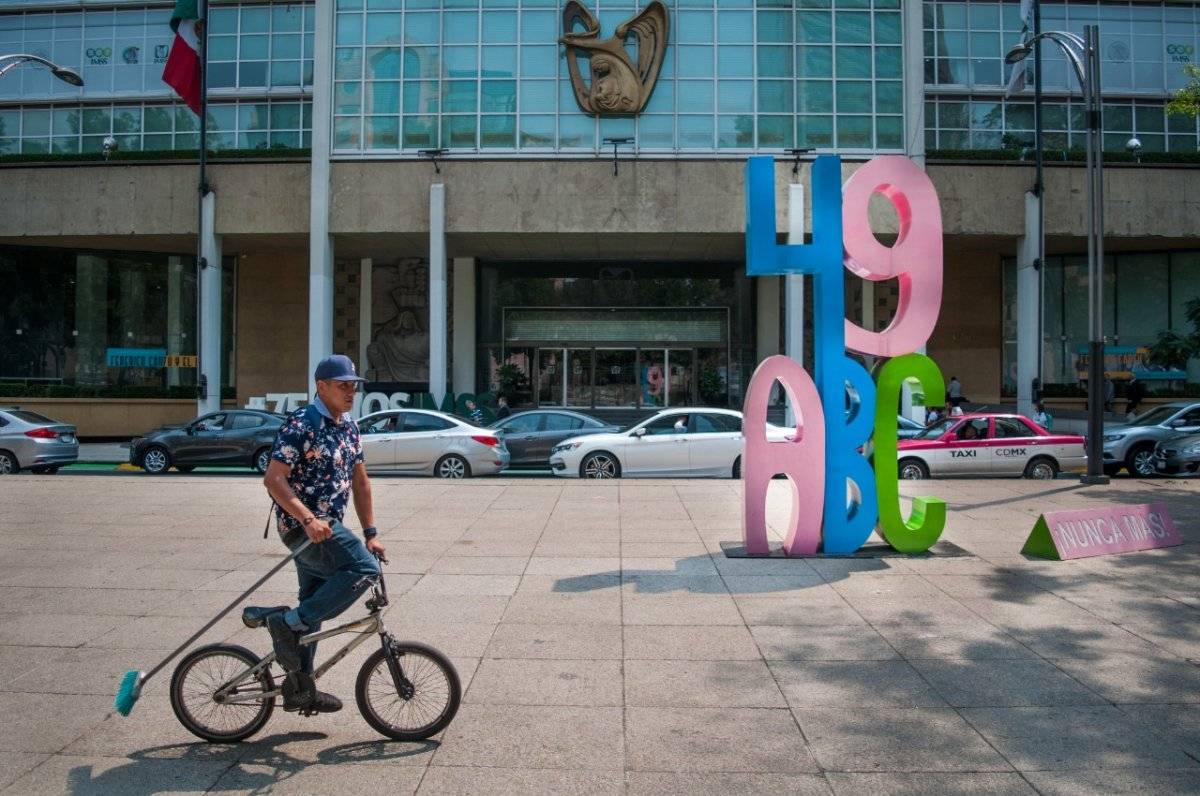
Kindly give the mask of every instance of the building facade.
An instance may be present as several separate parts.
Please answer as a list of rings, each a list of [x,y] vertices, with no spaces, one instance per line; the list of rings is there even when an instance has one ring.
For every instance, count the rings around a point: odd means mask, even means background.
[[[86,85],[74,88],[29,64],[0,77],[0,271],[0,398],[43,407],[93,436],[127,435],[194,414],[198,339],[219,340],[220,382],[225,400],[242,405],[267,394],[305,392],[313,361],[334,349],[352,354],[379,392],[506,393],[514,403],[628,411],[695,403],[739,407],[756,362],[784,349],[788,315],[797,310],[780,279],[744,276],[742,168],[748,154],[777,155],[780,233],[787,230],[786,184],[806,184],[812,154],[838,153],[847,174],[875,154],[905,154],[925,166],[941,197],[946,247],[944,302],[928,352],[979,404],[1015,400],[1018,351],[1018,246],[1026,235],[1025,196],[1034,180],[1032,90],[1007,94],[1003,53],[1022,36],[1019,3],[876,0],[673,0],[657,22],[652,2],[596,2],[572,19],[558,0],[320,0],[287,4],[212,2],[208,29],[210,182],[215,195],[211,267],[221,274],[198,311],[196,118],[159,79],[171,36],[169,3],[84,0],[0,1],[0,53],[29,52],[79,70]],[[1200,298],[1200,201],[1195,197],[1198,121],[1165,111],[1200,43],[1200,4],[1126,1],[1042,3],[1043,29],[1101,28],[1104,109],[1106,167],[1106,322],[1115,381],[1139,371],[1162,397],[1200,390],[1200,362],[1164,359],[1163,332],[1189,333],[1188,301]],[[1046,48],[1043,62],[1046,260],[1039,273],[1041,376],[1048,398],[1078,402],[1087,324],[1081,103],[1064,59]],[[896,286],[847,276],[847,315],[878,329],[895,309]],[[895,213],[881,200],[871,220],[882,240],[896,235]],[[1142,144],[1136,160],[1125,148],[1132,137]]]

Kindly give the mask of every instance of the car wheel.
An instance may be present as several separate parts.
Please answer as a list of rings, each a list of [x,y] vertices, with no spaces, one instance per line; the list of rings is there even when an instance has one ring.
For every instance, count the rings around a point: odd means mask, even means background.
[[[929,471],[925,463],[917,459],[906,459],[899,462],[899,478],[903,480],[927,480],[930,476]]]
[[[264,447],[255,453],[253,461],[254,469],[261,474],[265,474],[269,466],[271,449],[268,447]]]
[[[0,451],[0,475],[17,474],[20,469],[17,461],[14,455],[7,451]]]
[[[141,465],[146,472],[153,474],[160,474],[167,471],[171,463],[169,454],[166,449],[160,446],[152,446],[143,453]]]
[[[582,478],[593,479],[606,479],[619,478],[621,473],[620,465],[615,456],[606,452],[600,452],[592,454],[585,458],[580,467],[580,474]]]
[[[466,460],[459,456],[450,454],[439,460],[435,466],[435,475],[440,478],[451,479],[460,479],[470,477],[471,474],[469,465]]]
[[[1058,474],[1058,467],[1056,462],[1048,458],[1040,457],[1032,460],[1028,463],[1024,471],[1024,477],[1028,479],[1041,480],[1052,480],[1056,478]]]
[[[736,480],[741,478],[741,457],[739,456],[735,461],[732,468],[732,473],[731,477]]]
[[[1156,471],[1153,460],[1153,446],[1143,445],[1133,449],[1127,456],[1125,464],[1130,474],[1139,477],[1149,477],[1155,475]]]

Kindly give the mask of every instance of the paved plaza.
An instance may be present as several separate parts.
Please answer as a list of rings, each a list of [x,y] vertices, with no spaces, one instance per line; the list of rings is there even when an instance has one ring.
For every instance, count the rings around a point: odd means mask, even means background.
[[[328,688],[348,703],[336,716],[304,718],[278,711],[262,733],[237,746],[207,745],[184,732],[166,699],[170,669],[151,682],[129,719],[112,712],[112,695],[124,670],[149,667],[282,557],[278,541],[261,539],[269,501],[252,476],[61,475],[1,478],[0,785],[8,793],[898,793],[1196,793],[1200,782],[1200,481],[1123,479],[1107,487],[1080,488],[1074,481],[941,481],[904,487],[908,494],[938,494],[951,504],[946,537],[970,555],[914,558],[755,560],[725,558],[719,543],[740,539],[740,481],[565,482],[529,478],[464,481],[376,479],[378,525],[389,548],[390,626],[400,637],[431,643],[453,657],[466,689],[462,709],[443,737],[421,744],[386,742],[365,724],[353,703],[353,680],[370,644],[332,670]],[[1028,560],[1018,552],[1040,510],[1155,501],[1167,502],[1187,542],[1184,547],[1059,563]],[[267,632],[246,630],[232,615],[207,636],[267,651]],[[285,603],[294,599],[295,574],[286,569],[250,602]],[[774,482],[772,517],[782,521],[786,483]]]

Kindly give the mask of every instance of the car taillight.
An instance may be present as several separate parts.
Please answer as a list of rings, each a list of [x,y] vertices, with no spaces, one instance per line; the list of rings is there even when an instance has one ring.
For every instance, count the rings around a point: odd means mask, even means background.
[[[58,439],[58,433],[48,428],[39,428],[24,432],[26,437],[42,439]]]
[[[473,440],[487,446],[495,446],[499,444],[499,439],[493,436],[475,435],[471,435]]]

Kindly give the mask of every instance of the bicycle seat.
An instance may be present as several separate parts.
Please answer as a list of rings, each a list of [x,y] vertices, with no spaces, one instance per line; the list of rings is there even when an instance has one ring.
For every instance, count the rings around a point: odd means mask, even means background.
[[[274,614],[283,612],[288,610],[288,606],[275,606],[271,607],[255,606],[247,606],[243,610],[241,617],[244,625],[249,628],[258,628],[264,626],[268,617]]]

